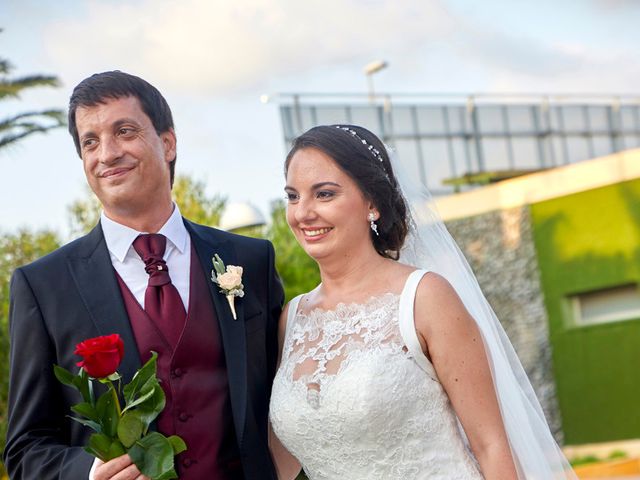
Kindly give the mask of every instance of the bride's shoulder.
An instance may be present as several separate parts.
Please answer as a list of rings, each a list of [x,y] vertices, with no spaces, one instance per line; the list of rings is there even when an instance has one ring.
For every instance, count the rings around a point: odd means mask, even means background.
[[[421,279],[416,290],[415,307],[415,313],[416,323],[423,321],[427,321],[431,322],[439,320],[447,320],[457,317],[466,312],[465,308],[460,298],[452,285],[447,279],[435,272],[427,272]]]
[[[422,277],[418,285],[417,296],[432,295],[438,295],[456,293],[452,286],[444,276],[432,271],[426,271]]]

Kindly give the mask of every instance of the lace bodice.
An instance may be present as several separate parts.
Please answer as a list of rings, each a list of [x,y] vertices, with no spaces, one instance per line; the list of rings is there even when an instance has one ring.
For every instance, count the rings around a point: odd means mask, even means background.
[[[300,461],[311,480],[332,479],[481,479],[474,459],[465,447],[449,400],[434,373],[426,373],[414,360],[406,347],[399,325],[399,304],[408,294],[412,306],[414,293],[405,289],[401,295],[390,293],[375,297],[362,304],[339,304],[335,310],[298,311],[298,298],[291,302],[281,364],[274,381],[270,416],[274,430],[284,445]]]

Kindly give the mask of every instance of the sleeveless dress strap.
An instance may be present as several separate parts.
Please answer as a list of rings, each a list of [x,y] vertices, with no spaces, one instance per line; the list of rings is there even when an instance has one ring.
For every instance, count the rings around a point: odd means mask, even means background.
[[[296,315],[299,303],[304,294],[300,294],[289,301],[287,315],[287,320],[285,328],[285,345],[286,345],[288,337],[290,330],[290,326],[292,325]]]
[[[432,379],[438,381],[435,369],[422,350],[415,327],[414,310],[415,297],[418,285],[423,276],[427,273],[427,270],[416,270],[410,274],[400,295],[398,317],[400,334],[410,354],[421,369],[425,371]]]
[[[289,303],[287,315],[287,328],[289,325],[293,320],[294,319],[297,312],[297,308],[300,301],[304,294],[300,294],[292,299]]]

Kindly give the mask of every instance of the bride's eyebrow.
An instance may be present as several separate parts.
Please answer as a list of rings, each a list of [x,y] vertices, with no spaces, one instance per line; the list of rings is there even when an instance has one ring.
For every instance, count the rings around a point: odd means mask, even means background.
[[[312,189],[318,189],[327,186],[341,187],[341,185],[337,183],[328,181],[324,182],[320,182],[313,185],[312,184]]]
[[[326,182],[320,182],[312,185],[312,190],[316,190],[327,186],[332,186],[340,188],[343,187],[339,184],[334,182],[328,181],[324,181]],[[284,188],[285,191],[289,190],[292,191],[297,191],[294,187],[287,185]]]

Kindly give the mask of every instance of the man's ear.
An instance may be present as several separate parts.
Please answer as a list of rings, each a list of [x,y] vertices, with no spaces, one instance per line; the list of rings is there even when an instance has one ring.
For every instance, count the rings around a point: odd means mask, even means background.
[[[174,129],[170,128],[169,130],[160,134],[161,139],[163,144],[164,154],[165,161],[168,163],[172,161],[176,158],[176,147],[177,141]]]

